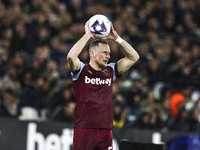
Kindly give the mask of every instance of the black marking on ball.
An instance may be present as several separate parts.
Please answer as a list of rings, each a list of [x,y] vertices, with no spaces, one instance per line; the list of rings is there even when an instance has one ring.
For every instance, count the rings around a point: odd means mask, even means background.
[[[94,32],[92,33],[97,34],[103,35],[102,34],[101,32],[106,32],[107,30],[105,26],[104,22],[101,23],[101,25],[97,19],[92,25],[91,27],[93,28]],[[97,31],[99,30],[96,29],[98,25],[99,26],[101,27],[101,30]]]

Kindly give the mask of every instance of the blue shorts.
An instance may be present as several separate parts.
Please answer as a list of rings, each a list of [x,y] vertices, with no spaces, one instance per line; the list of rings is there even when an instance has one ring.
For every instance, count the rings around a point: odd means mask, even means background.
[[[74,128],[73,146],[73,150],[113,150],[112,141],[112,130],[110,129],[98,129],[80,128]]]

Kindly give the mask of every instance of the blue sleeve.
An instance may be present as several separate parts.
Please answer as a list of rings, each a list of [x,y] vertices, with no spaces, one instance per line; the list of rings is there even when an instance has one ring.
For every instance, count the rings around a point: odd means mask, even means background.
[[[79,71],[76,73],[75,74],[71,72],[72,80],[74,81],[78,79],[82,70],[85,65],[82,61],[81,63],[81,66]]]
[[[115,81],[117,77],[118,72],[116,68],[116,63],[109,63],[108,66],[112,67],[113,71],[113,80]]]

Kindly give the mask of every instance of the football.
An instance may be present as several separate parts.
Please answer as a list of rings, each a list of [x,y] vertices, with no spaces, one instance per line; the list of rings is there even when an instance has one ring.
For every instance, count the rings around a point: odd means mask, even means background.
[[[105,37],[109,34],[111,27],[110,21],[109,20],[106,16],[101,14],[99,14],[92,16],[89,20],[89,28],[93,34],[95,38],[101,38]]]

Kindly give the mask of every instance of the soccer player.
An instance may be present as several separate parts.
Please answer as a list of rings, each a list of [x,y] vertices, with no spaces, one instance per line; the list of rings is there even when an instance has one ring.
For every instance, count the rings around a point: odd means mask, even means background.
[[[112,138],[113,116],[112,88],[112,84],[114,80],[129,69],[136,63],[139,58],[138,54],[129,43],[128,43],[119,36],[113,27],[111,22],[111,30],[108,36],[102,39],[95,39],[88,26],[89,22],[88,20],[85,25],[85,33],[71,49],[68,54],[67,59],[68,64],[71,70],[72,77],[73,81],[74,93],[76,104],[76,109],[74,125],[74,129],[73,150],[112,150]],[[126,56],[117,62],[112,63],[108,63],[111,53],[107,40],[111,40],[116,42],[120,47]],[[85,64],[79,60],[78,56],[86,45],[89,40],[94,39],[90,44],[89,49],[89,55],[90,57],[89,64]]]

